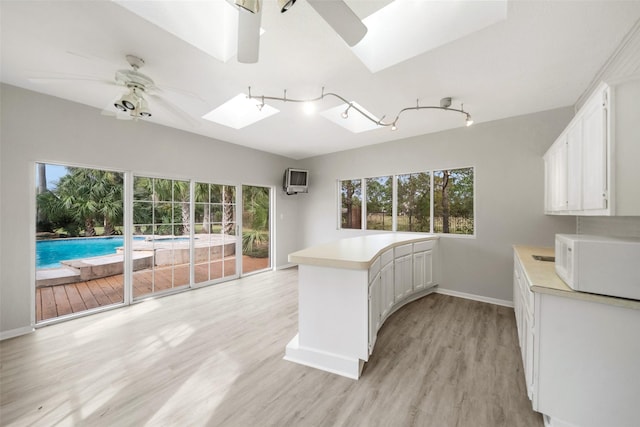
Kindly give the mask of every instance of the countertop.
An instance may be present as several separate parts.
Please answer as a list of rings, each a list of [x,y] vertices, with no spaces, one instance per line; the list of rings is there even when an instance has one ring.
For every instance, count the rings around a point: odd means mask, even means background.
[[[532,255],[554,256],[554,248],[544,247],[538,247],[515,245],[514,250],[523,268],[525,274],[531,286],[531,291],[594,302],[640,310],[640,301],[575,291],[570,288],[555,272],[555,264],[551,262],[535,260]]]
[[[401,233],[386,233],[382,234],[369,235],[343,239],[333,242],[315,246],[291,253],[288,257],[289,262],[298,264],[350,269],[368,269],[377,256],[387,249],[396,246],[428,240],[438,240],[438,236],[431,234]]]

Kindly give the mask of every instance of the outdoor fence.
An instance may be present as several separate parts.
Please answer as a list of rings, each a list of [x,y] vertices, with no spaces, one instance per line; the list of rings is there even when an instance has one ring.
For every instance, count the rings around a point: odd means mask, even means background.
[[[429,232],[429,218],[420,218],[416,216],[410,217],[407,215],[400,215],[397,219],[397,231]],[[372,212],[367,214],[367,229],[372,230],[391,230],[392,218],[390,213],[384,212]],[[474,222],[473,218],[461,217],[449,217],[448,222],[450,234],[474,234]],[[443,217],[433,217],[433,233],[442,233],[444,229]]]

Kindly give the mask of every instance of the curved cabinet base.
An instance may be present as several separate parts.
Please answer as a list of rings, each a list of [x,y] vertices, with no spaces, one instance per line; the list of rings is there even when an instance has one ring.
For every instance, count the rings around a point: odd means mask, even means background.
[[[332,264],[323,258],[319,261],[310,257],[307,264],[300,262],[298,269],[298,334],[287,344],[284,359],[290,361],[357,380],[374,347],[377,333],[384,322],[393,313],[408,303],[435,291],[436,287],[432,266],[432,256],[437,238],[430,236],[426,238],[406,237],[395,235],[384,235],[384,239],[393,238],[393,243],[373,241],[379,245],[368,245],[369,241],[345,239],[337,244],[347,247],[372,247],[373,257],[345,267],[342,259],[336,259]],[[308,252],[317,253],[319,249],[311,248]]]
[[[349,357],[316,349],[301,347],[299,344],[299,335],[297,335],[287,344],[284,359],[285,360],[336,374],[353,379],[358,379],[362,371],[365,362],[357,358]]]

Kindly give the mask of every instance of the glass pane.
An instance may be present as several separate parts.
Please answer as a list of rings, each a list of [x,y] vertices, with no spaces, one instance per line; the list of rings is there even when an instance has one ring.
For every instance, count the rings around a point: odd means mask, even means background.
[[[215,184],[211,184],[211,191],[210,189],[211,197],[211,203],[222,203],[222,190],[223,186],[221,185]]]
[[[123,262],[122,249],[124,245],[123,230],[123,173],[42,163],[36,163],[36,280],[35,287],[36,321],[39,322],[104,306],[124,302]],[[78,274],[69,275],[71,263]],[[100,263],[100,269],[93,268],[97,259]]]
[[[183,202],[189,202],[190,198],[190,183],[187,181],[173,181],[173,200]]]
[[[153,179],[145,177],[138,177],[137,175],[134,179],[134,200],[141,200],[148,201],[152,200],[153,188]]]
[[[366,228],[369,230],[392,230],[392,185],[393,181],[392,176],[383,176],[385,177],[367,178],[366,181],[367,217],[367,223]]]
[[[397,176],[397,231],[430,232],[430,173],[414,173],[401,175]]]
[[[361,180],[349,180],[341,181],[341,228],[350,229],[361,229],[362,196],[361,191]]]
[[[265,269],[270,266],[270,192],[269,187],[247,186],[243,186],[242,197],[243,201],[242,220],[243,227],[242,234],[242,253],[243,257],[242,262],[243,267],[241,272],[245,273]],[[235,224],[232,217],[225,215],[225,219],[229,218],[228,222],[223,222],[226,238],[230,240],[228,236],[234,235]],[[229,209],[233,210],[233,206],[225,203],[224,208],[225,212]]]
[[[159,201],[172,201],[172,180],[168,179],[164,179],[154,178],[153,181],[153,196],[154,200]]]
[[[148,224],[153,222],[153,206],[151,202],[147,201],[133,201],[133,220],[134,224]]]
[[[196,182],[195,185],[195,202],[201,202],[208,203],[210,200],[210,193],[209,195],[210,188],[210,184]]]
[[[474,172],[473,168],[464,168],[460,169],[434,171],[434,232],[441,233],[464,234],[474,234]]]

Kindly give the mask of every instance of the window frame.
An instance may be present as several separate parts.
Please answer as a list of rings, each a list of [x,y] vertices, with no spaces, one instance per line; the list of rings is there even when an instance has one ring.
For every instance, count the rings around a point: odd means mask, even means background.
[[[455,167],[444,167],[438,168],[434,167],[427,171],[417,171],[387,174],[384,173],[361,178],[338,178],[336,182],[337,219],[337,230],[358,230],[370,233],[374,232],[387,233],[393,233],[397,232],[408,233],[428,233],[421,231],[397,231],[398,197],[398,177],[402,175],[408,175],[422,173],[429,174],[429,195],[430,199],[429,216],[429,234],[434,234],[443,237],[447,237],[469,239],[475,239],[478,233],[477,214],[477,168],[474,166],[459,166]],[[463,169],[471,169],[473,176],[472,182],[473,196],[473,213],[472,217],[473,225],[473,233],[469,234],[434,232],[435,196],[435,173],[442,171],[460,170]],[[391,230],[375,230],[367,229],[367,179],[374,179],[381,177],[391,177],[392,183],[392,226]],[[362,205],[361,222],[360,228],[342,228],[342,182],[360,180],[361,184],[361,201]]]

